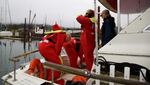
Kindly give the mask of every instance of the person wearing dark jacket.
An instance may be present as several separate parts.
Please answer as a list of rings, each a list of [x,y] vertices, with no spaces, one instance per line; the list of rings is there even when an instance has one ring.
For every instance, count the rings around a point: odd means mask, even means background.
[[[101,16],[103,19],[103,23],[101,29],[101,39],[102,41],[101,46],[103,46],[108,43],[111,39],[115,37],[116,35],[115,26],[116,28],[114,17],[111,16],[109,10],[103,10],[101,14]]]

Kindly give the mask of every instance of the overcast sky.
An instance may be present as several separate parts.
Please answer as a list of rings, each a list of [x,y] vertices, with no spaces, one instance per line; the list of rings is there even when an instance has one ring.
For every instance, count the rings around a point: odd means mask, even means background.
[[[42,24],[46,22],[48,24],[54,24],[56,22],[62,26],[69,27],[79,27],[79,25],[76,21],[76,17],[81,14],[83,14],[85,13],[87,9],[94,9],[94,3],[93,5],[94,0],[0,0],[1,10],[1,17],[2,15],[4,19],[1,20],[4,22],[6,22],[4,16],[6,12],[4,11],[5,3],[4,1],[8,1],[9,3],[10,10],[12,22],[15,23],[23,23],[25,16],[28,20],[29,16],[29,10],[33,11],[32,12],[32,18],[35,13],[36,13],[36,23],[42,23]],[[7,20],[6,20],[8,22],[10,21],[9,18],[8,10],[7,11]],[[100,5],[99,1],[97,4],[98,5]],[[8,8],[8,6],[7,5],[7,10]]]
[[[76,17],[81,14],[83,14],[89,9],[94,9],[94,0],[0,0],[0,22],[5,23],[10,23],[10,17],[11,17],[12,24],[13,23],[24,23],[24,19],[25,17],[27,18],[27,22],[29,22],[29,12],[31,9],[31,15],[32,19],[35,13],[36,14],[35,23],[42,24],[44,24],[46,21],[46,24],[52,25],[56,22],[60,25],[66,27],[80,27],[80,24],[76,21]],[[127,24],[127,16],[123,16],[123,19],[121,20],[122,26],[126,26]],[[115,22],[117,22],[117,14],[111,12],[112,16],[115,17]],[[101,11],[105,9],[98,1],[96,5],[101,7]],[[9,11],[10,9],[10,14],[11,16],[9,16]],[[7,4],[5,3],[6,1],[7,3]],[[132,21],[134,19],[130,20]],[[6,10],[7,8],[7,12]],[[133,17],[129,17],[131,18]]]

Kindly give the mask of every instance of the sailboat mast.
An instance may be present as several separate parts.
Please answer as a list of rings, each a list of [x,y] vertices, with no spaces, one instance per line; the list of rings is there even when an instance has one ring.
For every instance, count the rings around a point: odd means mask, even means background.
[[[0,12],[1,10],[0,19],[0,31],[2,28],[2,7],[0,9],[1,9]]]
[[[1,28],[3,24],[5,26],[5,30],[7,30],[6,24],[12,24],[11,13],[10,7],[9,4],[9,0],[2,0],[0,1],[1,5],[0,3],[1,8],[0,6],[0,11],[1,15],[0,13],[0,18]]]
[[[6,27],[6,23],[7,19],[6,21],[7,17],[7,0],[5,0],[4,4],[5,2],[4,6],[5,5],[4,7],[6,8],[4,8],[5,12],[5,16],[4,23]]]
[[[31,21],[31,25],[32,25],[34,20],[36,16],[36,15],[35,13]]]
[[[29,24],[30,26],[31,16],[31,9],[29,12]]]
[[[8,6],[8,10],[9,16],[10,24],[12,24],[11,13],[9,3],[9,1],[7,2]]]
[[[28,29],[28,42],[31,38],[31,9],[29,12],[29,16]]]

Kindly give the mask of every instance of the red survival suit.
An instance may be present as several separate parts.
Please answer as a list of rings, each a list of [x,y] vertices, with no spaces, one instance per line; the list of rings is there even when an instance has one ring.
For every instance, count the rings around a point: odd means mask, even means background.
[[[27,72],[27,73],[31,75],[36,75],[34,74],[38,73],[38,77],[44,79],[44,69],[42,64],[38,58],[33,58],[31,62],[30,63],[29,68]],[[36,70],[37,68],[37,72]]]
[[[60,52],[61,52],[62,46],[66,38],[66,33],[64,32],[60,32],[56,33],[52,33],[47,35],[43,37],[43,39],[39,44],[39,48],[38,46],[40,54],[48,61],[59,64],[63,64],[62,63],[59,56]],[[54,82],[60,84],[60,85],[64,85],[64,80],[62,80],[62,79],[58,81],[57,79],[60,77],[61,73],[58,71],[54,71]],[[47,74],[47,80],[51,80],[52,74],[52,73],[51,69],[48,69]],[[53,31],[60,30],[60,27],[56,24],[52,26],[52,29]]]
[[[76,18],[76,19],[81,25],[81,35],[80,36],[81,46],[83,50],[85,60],[86,66],[86,68],[90,71],[92,67],[94,58],[93,53],[95,46],[95,28],[94,24],[90,18],[89,18],[81,15]]]
[[[64,47],[67,54],[69,58],[71,68],[72,67],[78,68],[77,60],[79,55],[80,59],[80,62],[83,62],[83,52],[81,48],[80,50],[80,41],[78,41],[74,38],[72,37],[69,41],[64,43],[63,46]]]

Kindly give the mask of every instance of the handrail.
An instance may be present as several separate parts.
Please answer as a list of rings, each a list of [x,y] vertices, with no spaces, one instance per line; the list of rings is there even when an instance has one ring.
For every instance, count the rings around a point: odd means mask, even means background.
[[[32,53],[38,52],[38,50],[33,50],[35,51],[30,51],[19,55],[9,59],[11,61],[14,63],[14,70],[13,68],[14,72],[14,81],[18,80],[16,78],[16,62],[19,62],[19,59],[24,58],[22,57],[26,58],[27,56],[25,55],[28,55]]]
[[[19,59],[27,57],[26,55],[28,55],[32,53],[38,52],[40,50],[33,50],[35,51],[31,51],[21,54],[10,59],[8,60],[14,61],[18,61]]]
[[[140,57],[141,56],[146,57],[150,57],[150,55],[141,55],[133,54],[129,54],[125,53],[127,54],[119,53],[98,53],[101,55],[115,55],[128,56],[136,56]]]
[[[56,70],[62,71],[68,73],[74,74],[87,77],[101,80],[112,82],[121,83],[119,84],[133,85],[150,85],[150,83],[146,82],[141,82],[133,80],[127,80],[120,78],[115,78],[103,75],[102,74],[100,75],[95,74],[88,71],[75,68],[70,67],[68,66],[57,64],[50,62],[45,62],[44,65],[48,66],[55,69]]]
[[[100,75],[95,74],[90,72],[86,70],[76,69],[78,68],[73,68],[68,66],[57,64],[50,62],[45,62],[44,65],[45,65],[56,70],[62,71],[66,73],[70,73],[72,74],[79,75],[91,78],[102,80],[106,81],[120,83],[120,84],[135,85],[150,85],[150,83],[146,82],[141,82],[133,80],[127,80],[119,78],[115,78],[103,75],[102,74]],[[10,59],[10,60],[14,62],[14,79],[16,82],[16,62],[20,61],[18,60],[24,57],[22,56],[30,55],[28,54],[34,53],[40,51],[38,50],[33,50],[35,51],[30,51],[23,54],[21,54]]]

